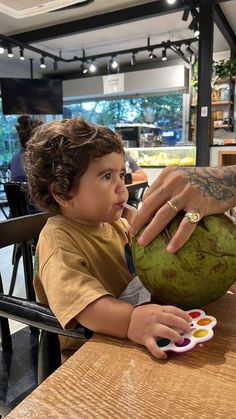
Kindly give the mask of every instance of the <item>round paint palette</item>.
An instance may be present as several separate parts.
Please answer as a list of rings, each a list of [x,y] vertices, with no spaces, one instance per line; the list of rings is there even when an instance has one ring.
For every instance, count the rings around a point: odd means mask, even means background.
[[[188,334],[179,329],[175,329],[183,336],[183,341],[181,344],[173,342],[166,338],[159,338],[157,341],[157,345],[164,351],[173,351],[179,353],[185,352],[190,350],[196,346],[197,344],[205,342],[212,338],[214,334],[212,329],[217,323],[216,317],[206,315],[204,311],[199,309],[193,309],[191,310],[185,311],[192,317],[191,330]]]

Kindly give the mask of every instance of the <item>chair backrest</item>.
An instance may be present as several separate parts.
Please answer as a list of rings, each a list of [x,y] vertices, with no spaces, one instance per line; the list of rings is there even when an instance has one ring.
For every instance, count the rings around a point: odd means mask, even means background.
[[[24,273],[25,285],[26,292],[27,298],[31,300],[35,300],[35,294],[33,284],[33,266],[32,243],[32,239],[37,238],[41,230],[45,224],[50,214],[42,213],[38,213],[40,214],[28,215],[22,217],[12,218],[0,222],[0,248],[15,244],[20,244],[22,253]]]
[[[3,185],[4,189],[8,202],[10,210],[10,217],[17,217],[22,216],[33,213],[38,213],[39,211],[31,201],[29,195],[28,190],[28,186],[26,182],[5,182]]]
[[[37,329],[41,330],[38,353],[38,384],[40,383],[61,364],[61,360],[60,347],[58,334],[61,335],[82,339],[91,337],[92,332],[79,325],[74,330],[63,330],[50,308],[37,302],[29,295],[26,300],[19,297],[4,295],[2,291],[1,274],[0,277],[0,336],[3,336],[3,329],[6,325],[2,320],[6,321],[12,319],[30,326]],[[31,265],[28,274],[33,289],[33,282],[32,255],[30,242],[32,238],[39,234],[51,214],[47,213],[39,213],[37,214],[8,219],[0,222],[0,249],[13,244],[21,243],[24,264]],[[3,351],[10,351],[12,345],[4,345],[2,340],[2,347]],[[0,416],[5,407],[0,405]],[[16,405],[14,403],[9,407],[12,408]],[[22,397],[27,396],[22,393]]]
[[[0,248],[14,244],[28,241],[39,235],[40,232],[44,226],[47,220],[52,214],[46,213],[39,213],[37,214],[27,215],[19,217],[6,220],[0,221]]]

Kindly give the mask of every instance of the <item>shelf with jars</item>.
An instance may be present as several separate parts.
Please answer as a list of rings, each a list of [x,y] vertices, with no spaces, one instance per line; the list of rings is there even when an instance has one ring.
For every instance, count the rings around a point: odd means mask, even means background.
[[[215,84],[215,87],[212,91],[212,99],[211,103],[212,107],[212,121],[214,129],[225,128],[223,129],[233,130],[234,123],[233,120],[233,115],[234,101],[232,100],[234,93],[234,86],[229,87],[230,85],[230,81],[222,81],[218,80]],[[191,102],[193,108],[197,106],[196,98],[195,96],[195,100]],[[219,109],[220,106],[223,109]]]
[[[166,147],[168,146],[153,147],[125,148],[126,154],[128,154],[134,158],[139,166],[148,168],[157,167],[163,167],[171,165],[190,166],[194,166],[196,163],[196,147],[193,145],[177,145],[179,146],[174,146]]]

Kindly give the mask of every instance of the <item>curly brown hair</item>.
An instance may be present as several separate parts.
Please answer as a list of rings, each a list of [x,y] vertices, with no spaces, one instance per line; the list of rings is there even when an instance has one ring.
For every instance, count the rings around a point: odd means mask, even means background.
[[[28,180],[30,195],[38,207],[44,210],[59,213],[61,208],[52,195],[52,188],[62,199],[67,200],[71,198],[71,193],[78,189],[81,176],[85,173],[91,161],[114,152],[124,155],[124,151],[120,135],[105,127],[88,122],[80,118],[76,118],[44,124],[38,128],[28,142],[24,158],[24,165]]]

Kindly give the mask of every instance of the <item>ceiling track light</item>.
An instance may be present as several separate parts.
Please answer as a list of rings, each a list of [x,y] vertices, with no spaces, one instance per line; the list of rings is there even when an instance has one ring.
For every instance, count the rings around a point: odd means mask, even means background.
[[[10,58],[14,57],[14,55],[12,51],[12,47],[10,46],[9,45],[7,49],[8,53],[9,54],[7,54],[9,58],[10,56]]]
[[[146,52],[150,55],[150,59],[155,59],[157,58],[152,51],[167,48],[172,49],[172,46],[177,47],[184,44],[189,45],[197,41],[197,39],[193,37],[187,39],[172,41],[167,41],[151,45],[150,42],[150,37],[147,38],[147,45],[138,47],[136,48],[113,51],[85,57],[85,53],[83,49],[81,56],[76,56],[67,59],[63,57],[61,51],[58,52],[58,55],[52,54],[40,49],[7,36],[0,34],[0,46],[7,48],[9,57],[13,57],[12,48],[16,47],[23,51],[28,50],[40,55],[40,67],[45,68],[45,59],[52,59],[54,62],[54,71],[57,71],[57,64],[60,62],[65,63],[78,62],[82,63],[86,67],[87,71],[95,72],[98,67],[94,64],[95,60],[100,59],[108,58],[107,64],[110,69],[111,67],[109,61],[110,57],[120,56],[129,54],[130,58],[130,64],[135,66],[136,56],[139,52]],[[196,32],[195,36],[199,35],[198,22],[198,11],[190,7],[190,9],[193,20],[195,19],[195,24],[194,28]],[[184,4],[188,4],[186,0]],[[185,56],[185,60],[187,63],[187,59]],[[174,49],[173,51],[177,53]],[[86,70],[84,72],[85,75]]]
[[[83,56],[81,66],[80,64],[80,69],[83,74],[86,74],[88,72],[88,68],[86,62],[85,50],[83,48],[82,52]]]
[[[54,60],[53,65],[53,69],[54,71],[58,71],[58,61],[56,60]]]
[[[195,28],[194,29],[194,35],[197,39],[198,38],[200,34],[199,25],[197,21]]]
[[[134,53],[133,52],[130,58],[130,62],[131,66],[135,66],[136,62],[136,58]]]
[[[162,61],[166,61],[167,59],[166,48],[163,48],[162,53]]]
[[[189,44],[188,46],[187,46],[185,51],[191,56],[194,55],[194,52],[190,46]]]
[[[94,62],[91,62],[89,66],[89,71],[93,73],[97,71],[97,67]]]
[[[82,63],[80,67],[82,73],[85,74],[88,72],[88,69],[85,63]]]
[[[119,65],[118,61],[115,59],[115,57],[111,58],[110,62],[111,68],[115,70],[118,69]]]
[[[182,21],[187,21],[189,16],[190,10],[190,8],[187,4],[186,6],[185,4],[183,13],[182,17]]]
[[[190,30],[194,30],[196,26],[197,22],[197,18],[195,16],[191,19],[193,20],[191,21],[188,27]]]
[[[22,48],[20,48],[20,60],[24,61],[23,60],[25,59],[24,54],[24,49]]]
[[[176,1],[177,0],[167,0],[167,3],[170,5],[174,4]]]
[[[40,68],[45,69],[46,67],[45,60],[43,56],[40,58]]]
[[[149,58],[152,60],[157,59],[157,57],[153,52],[153,51],[152,49],[149,55]]]

